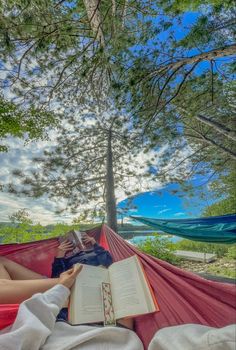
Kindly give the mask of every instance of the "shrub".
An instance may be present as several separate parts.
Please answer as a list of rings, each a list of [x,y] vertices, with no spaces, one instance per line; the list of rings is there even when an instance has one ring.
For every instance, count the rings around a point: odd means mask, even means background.
[[[234,245],[228,249],[227,256],[229,259],[236,259],[236,245]]]
[[[160,259],[176,265],[179,263],[180,259],[173,254],[173,244],[168,238],[157,236],[153,239],[148,239],[146,240],[142,243],[138,245],[139,249],[144,252]]]
[[[229,245],[225,244],[207,243],[193,241],[185,239],[182,240],[174,244],[174,249],[177,250],[183,250],[201,252],[208,253],[212,253],[216,254],[219,258],[224,256],[227,255],[229,249]]]

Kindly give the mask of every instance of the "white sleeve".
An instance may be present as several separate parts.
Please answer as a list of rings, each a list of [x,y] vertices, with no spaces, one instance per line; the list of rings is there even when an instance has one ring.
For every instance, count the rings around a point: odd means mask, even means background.
[[[193,350],[197,349],[206,350],[235,350],[236,338],[236,325],[234,324],[221,328],[215,328],[207,326],[196,324],[186,324],[184,325],[167,327],[160,330],[155,334],[147,350]]]
[[[51,333],[54,327],[57,315],[70,294],[70,290],[62,285],[57,285],[42,294],[36,294],[21,304],[15,321],[13,325],[0,335],[0,350],[38,350],[45,342],[47,338]]]

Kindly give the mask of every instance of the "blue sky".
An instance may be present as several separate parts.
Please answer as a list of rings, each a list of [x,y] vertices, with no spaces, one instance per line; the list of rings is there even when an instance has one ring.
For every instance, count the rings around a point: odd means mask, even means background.
[[[192,217],[197,217],[201,216],[204,208],[213,202],[213,200],[209,199],[210,193],[209,194],[208,200],[199,198],[200,197],[197,195],[190,199],[187,193],[181,197],[176,194],[171,193],[171,191],[181,188],[176,184],[172,184],[164,187],[156,191],[152,191],[144,193],[139,194],[132,199],[131,209],[127,211],[127,216],[133,215],[157,218],[175,218],[173,219]],[[127,200],[119,202],[118,206],[121,210],[127,206]],[[203,180],[202,178],[196,178],[192,185],[198,185],[202,184]],[[204,187],[205,194],[208,193],[207,186]],[[118,218],[121,218],[120,214]]]

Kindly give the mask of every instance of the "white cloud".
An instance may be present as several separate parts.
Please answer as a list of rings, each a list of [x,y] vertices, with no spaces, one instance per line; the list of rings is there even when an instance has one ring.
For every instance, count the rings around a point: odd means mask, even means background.
[[[183,212],[177,212],[179,213],[175,213],[174,216],[181,216],[186,214]]]
[[[11,137],[7,141],[10,146],[10,151],[2,155],[0,162],[0,182],[4,184],[12,181],[15,185],[20,184],[20,180],[12,176],[11,173],[13,169],[20,169],[26,174],[31,170],[36,168],[40,172],[40,168],[32,161],[33,157],[41,155],[44,149],[48,149],[53,145],[54,133],[52,133],[52,141],[42,141],[24,144],[24,141],[15,139]],[[52,201],[46,196],[37,200],[32,198],[22,198],[4,193],[0,193],[0,197],[4,202],[4,207],[0,214],[0,220],[4,221],[8,220],[8,216],[17,210],[24,208],[28,210],[31,216],[34,221],[39,221],[45,224],[57,221],[69,221],[74,217],[68,213],[68,216],[62,215],[58,216],[53,213],[64,205],[65,201],[61,200],[57,203]],[[124,188],[129,189],[130,192],[134,193],[146,192],[152,189],[157,190],[163,186],[160,182],[143,176],[148,170],[147,161],[155,156],[158,158],[159,153],[154,151],[147,154],[140,152],[137,156],[133,156],[129,169],[137,175],[133,177],[125,177],[122,184],[116,191],[116,197],[118,202],[119,202],[127,198]],[[83,207],[78,209],[77,215],[84,210],[96,207],[96,201],[90,201],[87,205],[83,205]],[[130,213],[135,213],[138,209],[131,209]]]
[[[53,201],[46,196],[40,199],[26,198],[11,195],[4,193],[0,193],[0,203],[2,209],[0,213],[0,221],[7,221],[9,215],[18,210],[24,208],[28,210],[33,220],[45,224],[51,223],[57,221],[70,222],[74,216],[77,216],[86,209],[94,208],[97,205],[95,201],[89,203],[78,209],[77,215],[72,215],[66,211],[59,216],[54,214],[56,210],[62,207],[65,203],[63,200]],[[36,167],[32,160],[33,157],[41,155],[44,149],[49,149],[54,143],[56,132],[52,130],[51,135],[52,139],[49,141],[40,141],[26,144],[21,140],[10,138],[6,141],[10,144],[10,151],[2,155],[0,162],[0,183],[6,183],[12,181],[17,185],[19,180],[11,175],[12,170],[16,168],[21,169],[26,173]],[[128,189],[133,195],[144,192],[148,192],[155,195],[157,190],[163,188],[164,184],[154,178],[146,177],[143,175],[148,172],[149,168],[146,164],[150,160],[154,158],[157,165],[160,158],[166,146],[158,151],[152,151],[148,153],[141,152],[135,156],[133,156],[128,169],[135,173],[135,177],[125,177],[120,187],[116,189],[116,193],[117,203],[127,198],[124,188]],[[156,205],[155,208],[164,208],[158,212],[161,214],[170,210],[164,205]],[[131,209],[129,213],[135,213],[138,209]],[[36,168],[40,171],[38,167]]]
[[[6,141],[10,148],[9,153],[1,154],[0,165],[0,183],[6,184],[12,181],[17,185],[20,180],[11,175],[13,169],[21,169],[25,174],[35,168],[40,172],[40,168],[32,160],[33,157],[41,155],[46,148],[48,150],[55,145],[55,140],[58,135],[56,130],[50,130],[50,141],[42,141],[26,143],[24,141],[10,137]],[[128,175],[124,177],[121,184],[116,190],[116,194],[117,203],[127,198],[127,196],[124,189],[128,189],[130,193],[134,196],[139,193],[148,192],[152,195],[156,195],[158,190],[164,187],[164,184],[154,176],[149,177],[143,176],[149,172],[149,167],[148,163],[152,163],[158,167],[159,161],[168,146],[167,144],[158,150],[153,150],[147,153],[141,151],[136,155],[131,156],[129,163],[127,167],[127,172],[134,173],[135,176]],[[57,221],[62,221],[69,222],[73,217],[71,214],[66,212],[59,216],[53,213],[65,204],[64,200],[52,201],[46,196],[40,199],[22,198],[4,193],[0,193],[0,204],[2,209],[0,213],[0,221],[8,220],[8,216],[17,210],[25,208],[29,211],[31,216],[35,221],[39,221],[45,224]],[[97,202],[93,201],[78,209],[77,215],[86,209],[94,208]],[[159,214],[164,213],[170,210],[164,205],[156,205],[155,207],[160,209]],[[171,160],[167,168],[172,168],[176,162],[174,159],[172,163]],[[138,209],[131,209],[129,213],[135,213]],[[184,157],[188,151],[184,150],[182,156]]]
[[[123,222],[124,223],[131,224],[135,224],[136,226],[141,225],[143,224],[129,217],[124,217],[123,220],[119,219],[118,220],[119,223]]]
[[[133,213],[138,212],[138,209],[136,209],[132,208],[134,209],[129,209],[129,213]]]
[[[161,214],[171,210],[172,209],[167,208],[159,211],[158,210],[158,214]]]
[[[124,179],[120,187],[116,189],[116,197],[119,202],[127,198],[124,188],[128,189],[133,195],[144,192],[148,192],[153,195],[157,194],[154,192],[165,186],[160,181],[153,177],[149,177],[143,176],[149,172],[149,166],[146,164],[153,159],[155,159],[156,164],[163,152],[163,149],[167,147],[165,146],[158,151],[151,151],[147,153],[141,152],[134,156],[131,156],[131,160],[128,169],[130,172],[135,174],[135,176],[131,177],[124,178]]]
[[[27,198],[20,198],[7,193],[0,193],[0,221],[9,221],[9,215],[11,215],[17,211],[21,209],[26,209],[34,223],[39,222],[44,225],[57,222],[66,222],[68,223],[72,221],[73,215],[66,213],[59,215],[54,215],[54,208],[56,207],[56,203],[51,203],[48,199],[44,198],[37,199]]]

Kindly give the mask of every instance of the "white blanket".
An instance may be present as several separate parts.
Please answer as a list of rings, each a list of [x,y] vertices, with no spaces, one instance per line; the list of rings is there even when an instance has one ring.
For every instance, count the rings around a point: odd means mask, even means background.
[[[122,350],[143,350],[143,346],[137,335],[132,331],[127,329],[116,327],[72,326],[64,322],[59,322],[55,323],[56,317],[65,301],[68,297],[70,292],[67,288],[61,285],[57,285],[43,294],[37,294],[32,297],[21,304],[19,310],[16,320],[12,327],[9,327],[0,333],[0,350],[67,350],[71,349],[76,350]]]
[[[0,332],[0,350],[7,350],[78,350],[143,350],[143,346],[137,335],[132,331],[117,327],[72,326],[64,322],[55,322],[56,316],[69,295],[70,291],[62,285],[58,285],[43,294],[37,294],[32,297],[21,304],[19,310],[16,320],[12,326],[7,328]],[[219,329],[198,325],[189,324],[185,325],[165,328],[157,332],[150,343],[148,350],[235,350],[236,346],[235,337],[236,331],[235,324]]]
[[[148,350],[236,350],[236,325],[230,325],[226,327],[220,328],[214,328],[206,326],[195,324],[186,324],[186,325],[167,327],[162,329],[156,333],[149,346]]]

